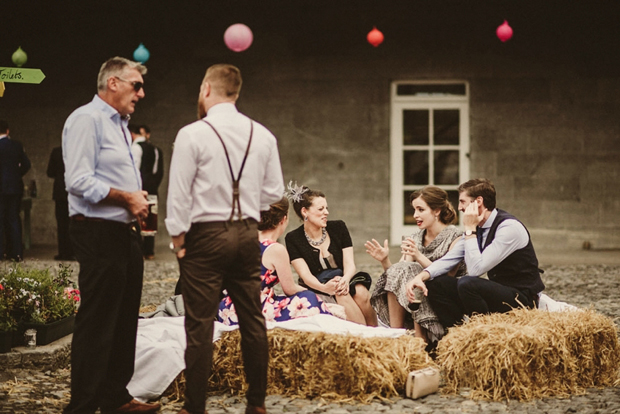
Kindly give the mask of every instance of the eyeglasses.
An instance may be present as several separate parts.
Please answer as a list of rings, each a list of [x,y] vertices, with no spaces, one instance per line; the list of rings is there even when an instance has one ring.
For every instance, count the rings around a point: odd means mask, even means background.
[[[115,78],[125,82],[131,83],[135,92],[139,92],[143,87],[144,84],[142,82],[136,81],[130,81],[117,76],[115,76]]]

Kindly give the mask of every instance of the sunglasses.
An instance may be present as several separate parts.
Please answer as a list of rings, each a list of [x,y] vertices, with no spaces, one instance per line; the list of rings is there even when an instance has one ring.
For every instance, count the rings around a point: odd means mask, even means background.
[[[139,92],[143,87],[144,84],[142,82],[136,81],[131,81],[115,76],[115,78],[125,82],[131,83],[135,92]]]

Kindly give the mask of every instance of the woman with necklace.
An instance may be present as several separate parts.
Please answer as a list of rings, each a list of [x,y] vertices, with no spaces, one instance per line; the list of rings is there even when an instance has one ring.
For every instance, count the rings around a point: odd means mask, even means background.
[[[441,188],[434,186],[428,186],[413,192],[410,198],[414,211],[414,218],[419,229],[416,233],[404,239],[401,248],[402,256],[399,262],[392,265],[389,258],[389,250],[387,239],[382,247],[375,239],[364,244],[370,255],[381,263],[385,271],[378,280],[372,293],[371,302],[382,322],[393,328],[415,328],[416,336],[421,337],[430,343],[437,341],[444,335],[444,328],[439,322],[426,297],[422,296],[419,309],[413,313],[408,307],[409,303],[406,293],[406,284],[425,268],[453,248],[462,233],[453,224],[456,220],[456,213],[448,198],[448,194]],[[466,272],[463,262],[451,272],[450,276],[460,276]]]
[[[326,305],[316,294],[298,285],[294,281],[290,265],[289,256],[285,247],[277,241],[284,233],[288,224],[289,201],[285,196],[281,201],[271,205],[269,210],[261,212],[261,221],[258,226],[261,252],[261,302],[263,306],[263,314],[266,321],[283,321],[320,314],[331,314]],[[238,325],[237,311],[243,302],[239,302],[236,308],[233,299],[227,293],[220,303],[217,317],[218,321],[228,325]],[[285,296],[275,294],[274,287],[280,283]]]
[[[370,326],[377,326],[377,316],[370,303],[369,289],[372,281],[369,274],[365,272],[357,272],[354,260],[354,255],[351,238],[344,221],[328,221],[329,212],[325,196],[322,192],[289,184],[287,197],[292,201],[295,212],[303,222],[301,226],[286,235],[286,246],[293,266],[299,276],[299,284],[315,292],[327,303],[337,303],[344,306],[347,319],[354,322]]]

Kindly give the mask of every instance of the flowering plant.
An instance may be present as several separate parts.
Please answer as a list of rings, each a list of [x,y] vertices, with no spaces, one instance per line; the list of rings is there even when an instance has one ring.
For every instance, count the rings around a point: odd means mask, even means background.
[[[56,276],[50,275],[50,269],[24,269],[20,264],[13,264],[0,271],[0,330],[7,331],[17,330],[18,325],[25,323],[34,323],[45,324],[57,321],[72,315],[76,310],[80,297],[74,283],[70,280],[73,270],[70,265],[60,264]]]

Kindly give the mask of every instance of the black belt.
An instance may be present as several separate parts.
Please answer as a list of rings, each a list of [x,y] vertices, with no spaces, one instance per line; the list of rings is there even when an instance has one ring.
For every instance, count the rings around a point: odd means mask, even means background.
[[[244,225],[248,227],[258,222],[252,218],[247,218],[249,219],[235,220],[218,221],[204,222],[195,222],[191,224],[192,227],[201,228],[220,228],[222,227],[227,228],[234,225]]]
[[[89,217],[82,214],[75,214],[77,215],[70,216],[70,220],[77,222],[95,222],[108,223],[121,226],[128,228],[137,228],[137,221],[134,221],[127,223],[116,221],[95,217]]]
[[[88,217],[81,214],[77,214],[70,217],[71,220],[79,222],[87,221],[90,222],[102,222],[106,221],[105,219],[93,217]]]

